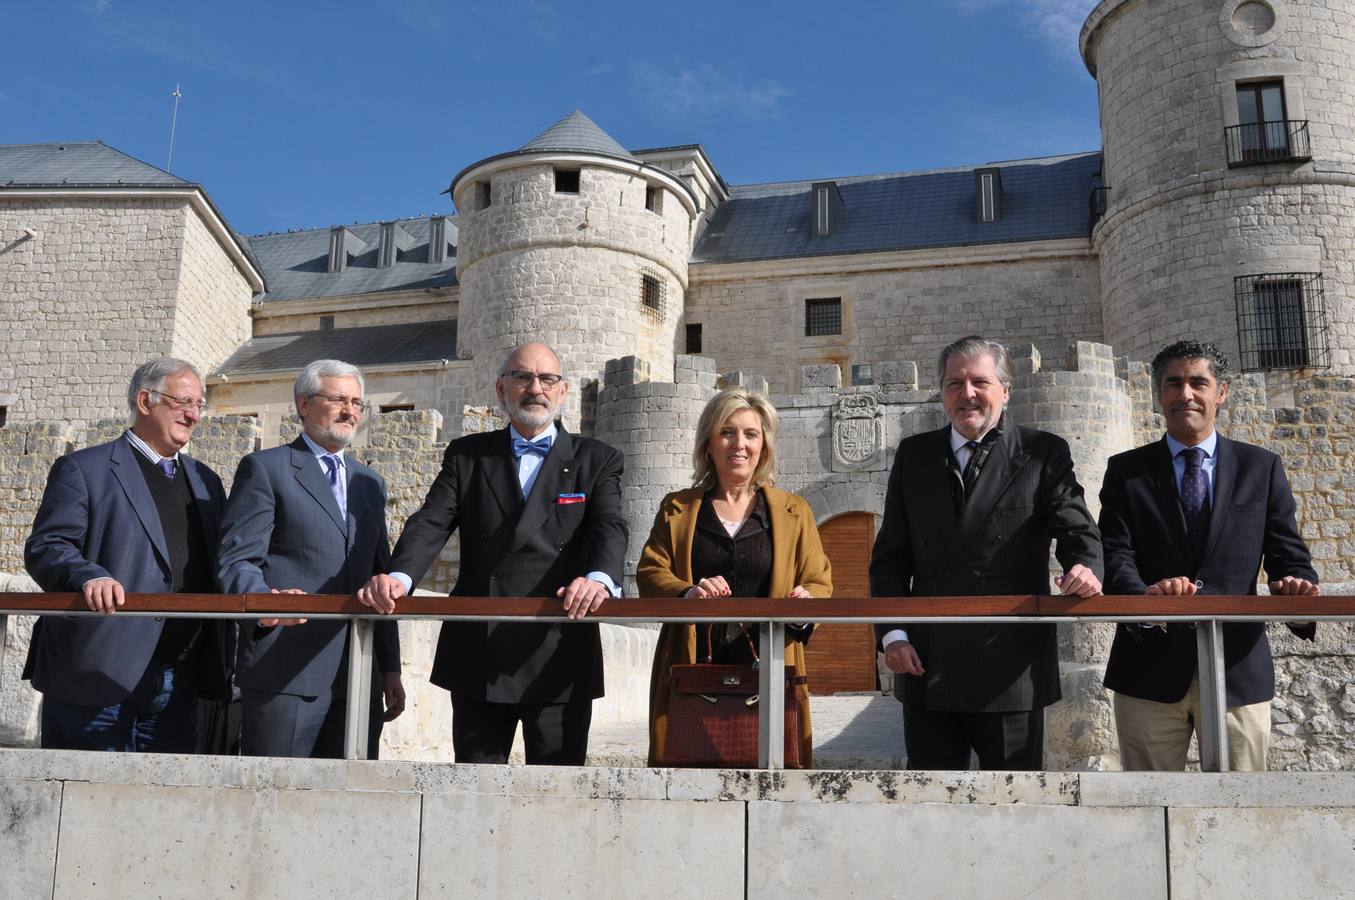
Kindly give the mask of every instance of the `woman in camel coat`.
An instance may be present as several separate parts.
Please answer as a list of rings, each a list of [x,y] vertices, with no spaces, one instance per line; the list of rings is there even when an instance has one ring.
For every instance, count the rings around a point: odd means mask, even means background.
[[[777,412],[763,397],[740,388],[721,392],[707,404],[698,424],[693,460],[696,487],[668,494],[662,501],[637,569],[638,592],[645,597],[720,597],[724,596],[827,597],[831,595],[830,567],[819,538],[812,509],[802,497],[772,487]],[[664,766],[670,690],[670,670],[673,665],[707,661],[707,647],[713,648],[715,663],[749,664],[758,642],[756,627],[716,625],[665,624],[660,633],[651,676],[649,765]],[[811,765],[812,742],[808,688],[802,683],[794,688],[800,721],[800,757],[805,768]],[[814,626],[787,626],[786,662],[799,677],[805,675],[804,644]]]

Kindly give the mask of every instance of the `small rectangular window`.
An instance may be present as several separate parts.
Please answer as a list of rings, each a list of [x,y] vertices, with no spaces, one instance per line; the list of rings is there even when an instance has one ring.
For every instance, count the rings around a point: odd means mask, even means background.
[[[686,336],[685,349],[687,354],[698,354],[702,352],[702,325],[698,323],[686,325]]]
[[[480,210],[488,208],[491,204],[492,197],[491,192],[491,183],[488,181],[475,182],[474,190],[475,200],[475,209]]]
[[[335,325],[335,317],[332,315],[322,315],[319,319],[319,330],[333,330]]]
[[[1235,286],[1242,369],[1255,370],[1325,367],[1329,365],[1329,341],[1321,273],[1286,273],[1238,277]]]
[[[651,187],[647,187],[645,194],[645,208],[649,211],[662,214],[662,200],[663,192],[661,188]]]
[[[580,192],[580,170],[569,170],[555,169],[554,174],[556,193],[567,193],[576,194]]]
[[[8,406],[0,406],[0,428],[5,427],[7,420]]]
[[[379,406],[379,412],[382,414],[405,411],[412,411],[416,408],[414,404],[388,404]]]
[[[815,298],[805,300],[805,336],[817,336],[838,335],[842,333],[841,298]]]

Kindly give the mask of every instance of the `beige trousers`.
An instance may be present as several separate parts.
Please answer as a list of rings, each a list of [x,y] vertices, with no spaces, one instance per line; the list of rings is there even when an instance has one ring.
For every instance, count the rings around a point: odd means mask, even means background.
[[[1186,696],[1176,703],[1163,703],[1129,696],[1118,692],[1114,693],[1114,709],[1123,770],[1128,771],[1181,771],[1185,768],[1191,733],[1198,735],[1201,711],[1198,675],[1192,682]],[[1270,702],[1228,708],[1226,712],[1230,771],[1265,771],[1267,764],[1267,756],[1270,739]]]

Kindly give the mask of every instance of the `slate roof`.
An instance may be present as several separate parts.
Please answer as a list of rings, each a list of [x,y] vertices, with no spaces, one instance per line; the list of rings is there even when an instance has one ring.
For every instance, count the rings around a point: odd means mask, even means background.
[[[350,261],[342,273],[327,272],[331,230],[327,228],[251,236],[246,239],[266,274],[269,290],[258,299],[265,301],[328,297],[452,286],[456,284],[455,257],[451,255],[442,263],[428,264],[429,219],[400,219],[398,223],[415,241],[408,251],[401,251],[395,263],[386,269],[377,267],[380,222],[346,226],[367,244],[367,249]],[[448,221],[447,236],[450,244],[457,244],[456,216]]]
[[[384,364],[422,362],[456,358],[457,322],[453,320],[322,330],[254,337],[244,343],[218,369],[216,374],[239,375],[276,371],[298,370],[315,359],[336,358],[360,367]]]
[[[833,235],[812,235],[811,180],[731,187],[732,196],[705,227],[692,256],[693,263],[717,263],[997,243],[1088,237],[1090,230],[1088,199],[1091,189],[1100,183],[1101,153],[1089,153],[987,164],[1002,169],[1001,217],[997,222],[979,223],[975,214],[975,167],[835,179],[844,205],[841,225]]]
[[[586,152],[631,159],[636,158],[582,112],[577,109],[518,149],[518,153],[551,151],[562,152]]]
[[[163,186],[197,187],[192,183],[132,157],[99,141],[25,144],[0,144],[0,188],[48,186],[75,186],[130,187]]]

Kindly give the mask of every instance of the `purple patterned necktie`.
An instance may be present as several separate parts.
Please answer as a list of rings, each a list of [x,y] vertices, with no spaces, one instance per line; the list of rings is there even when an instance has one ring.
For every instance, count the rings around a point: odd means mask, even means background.
[[[1209,496],[1207,477],[1202,466],[1206,455],[1204,450],[1198,447],[1184,449],[1180,454],[1186,463],[1181,486],[1181,503],[1186,523],[1188,538],[1197,562],[1203,554],[1209,527],[1211,507]]]
[[[320,457],[327,468],[328,480],[331,492],[341,513],[346,514],[343,485],[340,481],[340,460],[335,454],[326,454]]]
[[[176,473],[176,460],[172,458],[162,458],[156,465],[168,479],[173,480]]]

